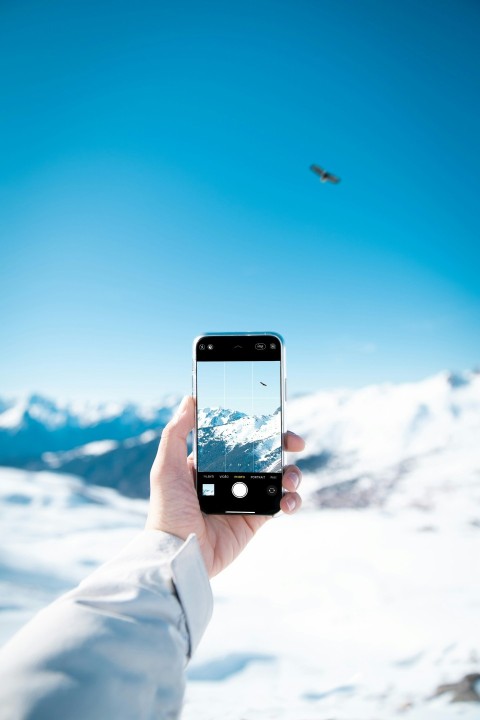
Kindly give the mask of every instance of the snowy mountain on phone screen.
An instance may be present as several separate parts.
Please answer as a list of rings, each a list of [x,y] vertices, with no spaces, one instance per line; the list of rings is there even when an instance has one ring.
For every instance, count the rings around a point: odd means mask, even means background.
[[[198,420],[198,468],[203,472],[281,472],[281,422],[280,407],[271,415],[256,416],[219,407],[200,409]]]

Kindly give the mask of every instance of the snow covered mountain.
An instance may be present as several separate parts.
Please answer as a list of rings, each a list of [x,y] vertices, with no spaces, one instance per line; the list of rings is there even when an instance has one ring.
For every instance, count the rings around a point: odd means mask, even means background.
[[[138,455],[138,452],[128,452],[135,444],[146,445],[146,439],[158,438],[178,401],[177,397],[168,397],[158,406],[144,406],[132,403],[74,404],[61,404],[35,394],[17,401],[0,399],[0,464],[33,469],[49,468],[60,470],[66,464],[70,473],[70,464],[76,458],[83,457],[84,462],[75,464],[72,471],[88,478],[93,468],[87,469],[85,459],[93,455],[101,466],[100,458],[105,454],[115,451],[130,464],[125,455]],[[102,483],[118,486],[115,475],[110,483]]]
[[[200,470],[204,472],[233,472],[237,471],[258,472],[281,472],[280,438],[281,430],[280,407],[273,415],[255,416],[219,407],[202,409],[199,414],[198,425],[198,461]]]
[[[472,720],[479,716],[480,689],[470,691],[470,702],[451,702],[469,682],[480,674],[480,588],[477,571],[480,541],[480,373],[440,373],[421,382],[322,392],[290,400],[286,425],[307,438],[307,450],[297,458],[305,473],[300,490],[305,506],[292,518],[281,514],[266,525],[233,565],[211,580],[216,602],[214,617],[189,668],[184,720],[206,720],[320,718],[382,718],[407,717],[411,720]],[[144,525],[147,503],[90,483],[117,484],[125,494],[146,493],[150,460],[161,431],[160,426],[121,438],[102,437],[56,451],[44,448],[37,461],[55,472],[0,468],[0,524],[3,530],[0,566],[0,641],[10,636],[32,614],[121,548]],[[213,414],[207,418],[214,432],[228,432],[228,413],[215,424]],[[89,482],[59,472],[66,467]],[[48,427],[55,431],[51,413]]]
[[[215,407],[217,408],[204,408],[199,411],[198,420],[198,427],[200,428],[213,427],[227,424],[241,419],[247,417],[247,415],[239,411],[229,410],[230,409]]]
[[[422,474],[443,478],[447,467],[457,467],[460,476],[475,473],[480,463],[480,372],[449,373],[445,371],[419,382],[375,385],[357,390],[330,390],[291,399],[287,406],[287,426],[306,437],[307,448],[298,459],[306,477],[301,490],[308,501],[323,507],[350,507],[385,506],[401,496],[408,480]],[[147,497],[149,472],[161,432],[175,405],[173,401],[147,408],[134,405],[111,404],[81,408],[69,405],[62,406],[33,395],[29,400],[15,403],[0,402],[0,464],[35,470],[51,470],[77,475],[93,483],[116,488],[133,497]],[[247,445],[238,444],[238,453],[249,451],[247,440],[251,432],[255,434],[259,456],[268,462],[272,457],[271,437],[275,436],[278,414],[271,419],[272,427],[260,418],[245,421],[244,414],[216,408],[200,414],[199,423],[203,434],[231,446],[234,437],[236,443],[244,437]],[[427,502],[424,496],[427,492],[422,481],[419,486],[416,502]]]
[[[365,507],[373,504],[383,506],[400,497],[408,485],[421,475],[431,477],[427,485],[422,481],[415,492],[416,502],[428,502],[429,487],[443,482],[460,483],[467,475],[473,477],[480,469],[480,372],[455,373],[442,372],[425,380],[413,383],[376,385],[353,391],[345,390],[322,392],[298,398],[288,404],[288,426],[305,437],[308,446],[298,461],[306,476],[305,490],[316,504],[325,507]]]

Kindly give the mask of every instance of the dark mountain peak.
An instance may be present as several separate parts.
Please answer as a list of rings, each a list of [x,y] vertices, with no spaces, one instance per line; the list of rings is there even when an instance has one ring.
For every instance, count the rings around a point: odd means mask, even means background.
[[[447,372],[447,376],[446,378],[448,383],[452,389],[455,389],[466,386],[470,384],[470,380],[465,372],[463,373],[451,371]]]
[[[26,404],[29,407],[34,405],[39,406],[50,409],[51,410],[59,408],[54,400],[37,392],[33,392],[27,397]]]

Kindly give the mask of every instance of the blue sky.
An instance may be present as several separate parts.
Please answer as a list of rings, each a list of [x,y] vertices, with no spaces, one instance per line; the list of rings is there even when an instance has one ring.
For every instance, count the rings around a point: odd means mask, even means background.
[[[244,362],[199,362],[197,373],[197,402],[199,408],[210,408],[221,407],[257,416],[273,414],[280,406],[281,381],[280,376],[280,361]]]
[[[292,2],[102,2],[25,2],[3,3],[0,9],[0,304],[0,394],[10,396],[34,390],[62,398],[158,400],[164,393],[189,391],[192,337],[207,331],[272,330],[282,333],[287,341],[289,386],[291,392],[420,378],[443,368],[473,368],[480,360],[480,316],[478,184],[479,150],[479,5],[472,0]],[[322,185],[307,169],[315,161],[343,178],[339,186]]]

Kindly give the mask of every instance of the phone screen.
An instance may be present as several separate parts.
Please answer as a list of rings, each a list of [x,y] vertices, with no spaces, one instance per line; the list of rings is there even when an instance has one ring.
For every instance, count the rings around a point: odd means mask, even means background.
[[[251,335],[247,336],[205,336],[196,342],[196,408],[197,412],[196,435],[197,488],[202,508],[212,512],[275,512],[280,499],[283,458],[282,447],[282,348],[280,339],[273,335]]]

